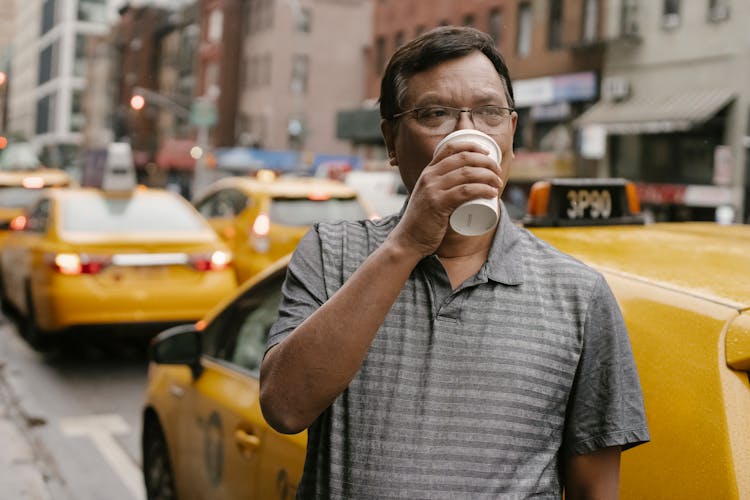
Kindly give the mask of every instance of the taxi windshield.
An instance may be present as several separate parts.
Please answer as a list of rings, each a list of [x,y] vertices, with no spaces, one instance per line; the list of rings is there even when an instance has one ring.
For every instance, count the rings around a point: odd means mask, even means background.
[[[7,208],[24,208],[33,205],[41,195],[43,191],[39,189],[29,189],[21,187],[0,187],[0,207]]]
[[[307,226],[319,222],[332,222],[342,220],[356,220],[368,218],[365,211],[356,198],[332,198],[320,200],[301,198],[276,198],[271,202],[270,218],[273,223],[285,225],[300,226]]]
[[[201,219],[191,212],[185,205],[175,198],[163,196],[139,196],[124,198],[108,198],[92,195],[93,196],[70,197],[65,199],[62,206],[62,230],[74,232],[95,232],[104,233],[116,231],[131,232],[166,232],[205,231],[206,227]]]
[[[31,170],[39,168],[41,166],[39,158],[30,144],[26,143],[10,144],[0,155],[0,170]]]

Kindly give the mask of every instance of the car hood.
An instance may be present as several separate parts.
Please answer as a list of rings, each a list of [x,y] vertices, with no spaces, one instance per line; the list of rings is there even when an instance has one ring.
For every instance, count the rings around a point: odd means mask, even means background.
[[[683,223],[657,223],[640,226],[623,226],[559,228],[530,228],[531,232],[561,250],[602,271],[615,272],[718,302],[740,309],[750,309],[750,247],[750,226],[738,225],[723,226],[712,223],[687,222]]]

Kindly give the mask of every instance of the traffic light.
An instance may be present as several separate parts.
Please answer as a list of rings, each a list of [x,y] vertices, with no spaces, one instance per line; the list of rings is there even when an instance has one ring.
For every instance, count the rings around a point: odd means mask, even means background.
[[[130,101],[130,105],[133,110],[138,111],[142,110],[144,107],[146,102],[144,97],[142,95],[136,94],[131,97]]]
[[[0,150],[4,149],[8,144],[8,140],[6,136],[0,135]]]
[[[7,80],[7,75],[4,71],[0,71],[0,86],[2,86]]]

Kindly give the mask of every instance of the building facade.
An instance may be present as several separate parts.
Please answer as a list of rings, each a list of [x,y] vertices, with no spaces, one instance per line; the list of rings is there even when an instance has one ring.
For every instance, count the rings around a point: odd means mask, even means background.
[[[711,220],[726,219],[748,222],[750,215],[748,204],[748,164],[750,96],[750,40],[747,35],[747,24],[750,17],[750,3],[738,0],[658,1],[616,0],[609,10],[608,29],[611,36],[607,45],[602,84],[602,100],[578,120],[584,136],[582,153],[599,159],[602,174],[627,177],[638,182],[642,203],[649,214],[657,220]]]
[[[8,104],[7,128],[10,132],[31,141],[41,149],[43,161],[53,166],[67,166],[74,162],[81,142],[85,118],[82,107],[83,95],[86,85],[86,49],[88,37],[106,34],[108,9],[107,0],[28,0],[15,14],[15,32],[12,43],[13,51],[9,83],[12,97]]]
[[[459,2],[448,0],[380,0],[375,4],[373,41],[368,56],[366,94],[370,103],[375,103],[379,95],[380,80],[388,60],[397,47],[425,31],[441,25],[466,25],[475,27],[491,35],[504,56],[511,75],[519,119],[514,145],[516,154],[511,179],[517,189],[514,193],[520,211],[527,190],[533,181],[549,176],[587,175],[595,164],[575,154],[576,131],[573,122],[584,110],[598,100],[599,76],[603,62],[603,32],[605,3],[599,0],[470,0]],[[373,105],[369,108],[343,110],[339,113],[338,134],[358,145],[367,156],[385,158],[379,127],[379,114]]]
[[[372,23],[372,0],[250,0],[245,2],[243,36],[238,84],[240,89],[235,134],[236,144],[275,150],[292,150],[315,153],[346,154],[352,152],[350,142],[336,137],[336,110],[359,106],[365,95],[365,54],[371,41]]]

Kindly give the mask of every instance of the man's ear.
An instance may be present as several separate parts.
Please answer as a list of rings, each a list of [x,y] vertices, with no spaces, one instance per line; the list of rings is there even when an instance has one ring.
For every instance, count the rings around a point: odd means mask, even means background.
[[[382,134],[384,139],[389,162],[392,166],[398,166],[395,149],[395,127],[392,121],[388,120],[381,120],[380,125]]]

